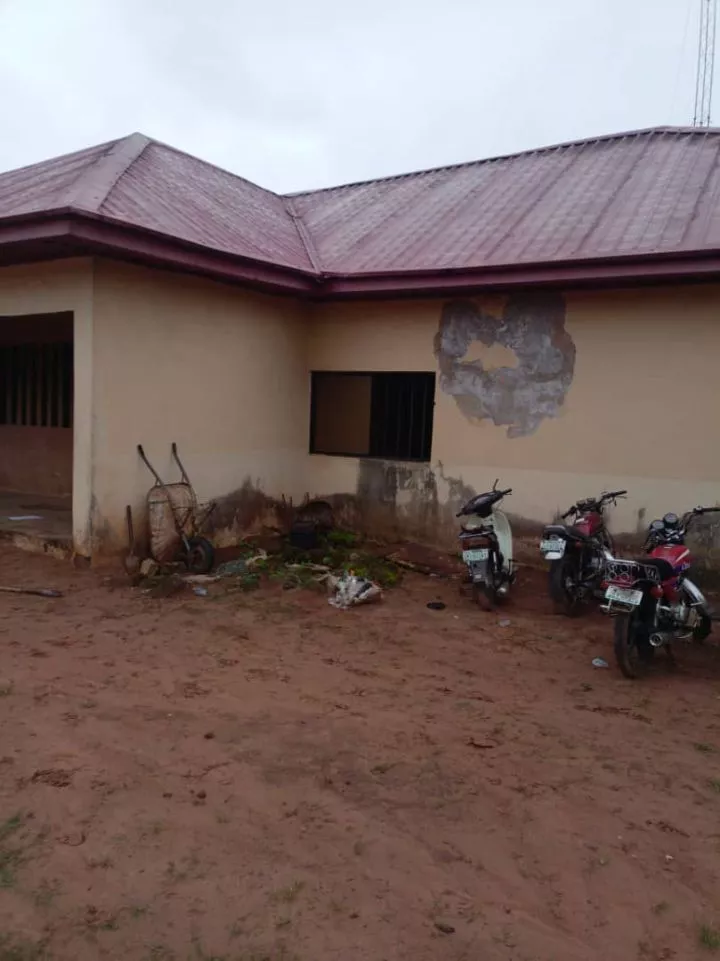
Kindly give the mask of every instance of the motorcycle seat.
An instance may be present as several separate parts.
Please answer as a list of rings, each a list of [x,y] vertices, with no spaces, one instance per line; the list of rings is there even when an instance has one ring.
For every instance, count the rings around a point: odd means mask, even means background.
[[[567,527],[563,525],[547,525],[544,530],[543,537],[550,538],[556,536],[562,539],[568,539],[582,541],[588,540],[588,536],[572,527]]]
[[[653,568],[657,571],[659,579],[661,582],[669,579],[673,577],[675,573],[673,566],[667,561],[663,559],[655,558],[641,557],[634,560],[637,564],[647,568]]]
[[[489,526],[487,522],[479,518],[473,518],[461,524],[461,529],[460,536],[477,534],[494,530]]]

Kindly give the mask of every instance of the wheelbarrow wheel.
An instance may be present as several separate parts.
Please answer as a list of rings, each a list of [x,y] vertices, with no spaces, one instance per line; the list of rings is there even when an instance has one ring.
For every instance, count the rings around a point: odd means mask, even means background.
[[[212,544],[206,539],[202,537],[191,537],[188,542],[189,549],[185,558],[185,562],[188,570],[193,573],[198,574],[203,574],[207,573],[212,569],[214,561],[214,550]]]

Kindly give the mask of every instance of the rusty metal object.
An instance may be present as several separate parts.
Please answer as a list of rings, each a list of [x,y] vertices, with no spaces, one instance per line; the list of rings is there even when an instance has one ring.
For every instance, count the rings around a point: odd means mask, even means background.
[[[125,570],[131,576],[136,575],[140,569],[141,561],[136,552],[136,545],[135,540],[131,506],[127,504],[126,511],[126,519],[128,534],[129,551],[124,561]]]

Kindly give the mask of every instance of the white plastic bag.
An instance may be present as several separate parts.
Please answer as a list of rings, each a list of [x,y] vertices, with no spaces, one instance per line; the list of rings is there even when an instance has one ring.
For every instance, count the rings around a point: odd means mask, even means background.
[[[328,578],[328,584],[332,594],[329,600],[329,604],[339,609],[344,610],[354,606],[379,600],[382,595],[382,590],[378,585],[368,580],[349,573],[339,578]]]

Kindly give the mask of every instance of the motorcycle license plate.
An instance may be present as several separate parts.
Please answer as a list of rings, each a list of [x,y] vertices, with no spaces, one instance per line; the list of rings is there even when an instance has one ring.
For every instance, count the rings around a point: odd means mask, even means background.
[[[607,600],[614,601],[626,604],[630,606],[639,606],[643,597],[643,591],[619,587],[611,584],[606,590],[605,596]]]
[[[558,537],[553,539],[545,540],[541,541],[540,548],[541,552],[546,554],[550,553],[555,554],[559,557],[563,557],[565,550],[566,542]]]
[[[474,550],[467,550],[463,551],[463,561],[469,564],[478,562],[487,561],[489,557],[489,549],[476,549]]]

